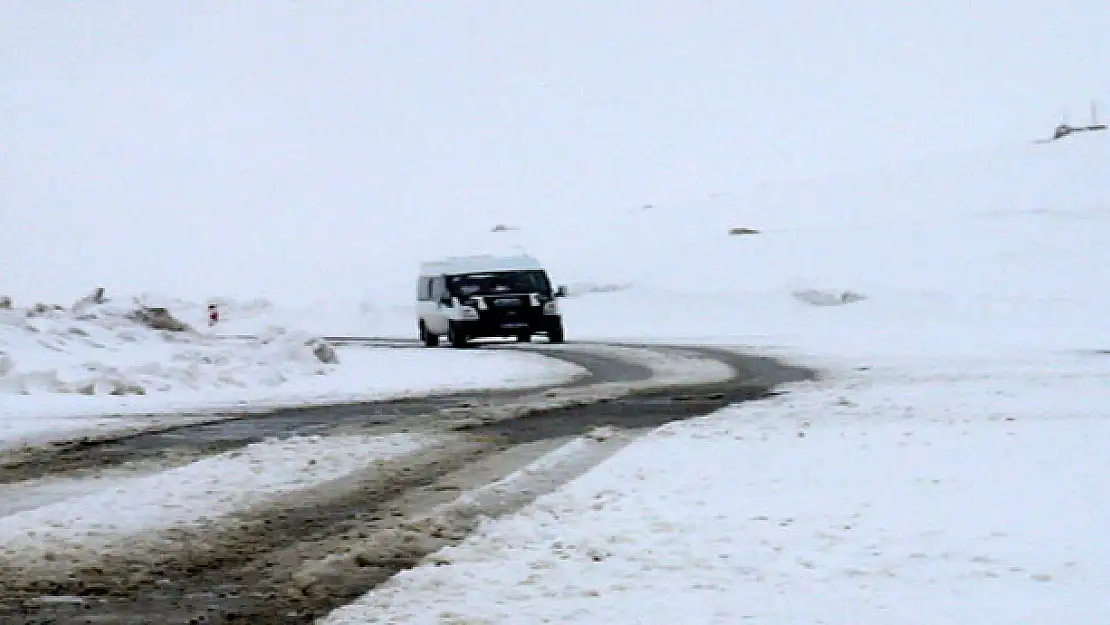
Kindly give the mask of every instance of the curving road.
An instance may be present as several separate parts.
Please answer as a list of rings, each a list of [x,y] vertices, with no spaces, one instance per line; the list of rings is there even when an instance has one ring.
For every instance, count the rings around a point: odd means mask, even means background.
[[[252,510],[151,548],[108,554],[95,566],[74,572],[0,556],[0,623],[310,623],[443,546],[462,539],[485,514],[505,514],[512,509],[473,510],[431,523],[416,521],[459,495],[507,475],[567,441],[604,425],[621,432],[599,448],[605,451],[576,470],[582,472],[629,441],[636,432],[680,419],[707,414],[730,404],[768,395],[780,384],[813,377],[808,370],[722,348],[588,344],[490,346],[481,349],[525,349],[585,367],[590,374],[566,384],[508,391],[475,391],[360,404],[282,409],[270,413],[215,418],[211,423],[193,423],[159,431],[37,448],[0,456],[0,485],[47,477],[89,476],[110,468],[173,466],[277,436],[424,432],[449,435],[449,443],[396,466],[378,466],[356,477],[328,484],[278,504]],[[734,376],[707,377],[696,366],[662,375],[654,363],[679,356],[688,364],[713,360],[734,370]],[[414,342],[365,337],[330,337],[335,343],[410,348]],[[547,486],[550,491],[572,475],[560,475]],[[358,554],[338,561],[330,554]]]

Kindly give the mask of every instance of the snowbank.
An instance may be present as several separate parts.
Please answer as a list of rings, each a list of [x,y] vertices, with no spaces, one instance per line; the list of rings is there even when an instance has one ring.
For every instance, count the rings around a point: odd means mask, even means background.
[[[63,310],[51,310],[35,315],[19,309],[0,313],[0,348],[5,354],[5,366],[0,382],[0,393],[23,395],[54,393],[89,395],[142,395],[217,387],[245,387],[255,384],[274,386],[281,384],[290,375],[325,374],[331,370],[314,356],[308,343],[312,337],[297,333],[271,336],[261,341],[231,345],[194,331],[176,332],[154,330],[128,318],[129,309],[106,305],[79,313]]]
[[[135,427],[143,423],[123,416],[222,411],[258,411],[289,405],[366,401],[402,395],[469,388],[518,387],[557,383],[584,373],[579,367],[528,353],[434,350],[405,350],[362,347],[337,348],[338,364],[322,363],[313,350],[321,344],[318,336],[271,323],[255,323],[251,328],[257,339],[223,339],[192,317],[205,311],[203,304],[148,300],[147,306],[164,307],[197,330],[174,332],[154,330],[130,318],[135,307],[108,303],[71,310],[48,307],[35,313],[24,309],[0,310],[0,446],[47,438],[55,434],[110,431]],[[271,305],[254,301],[240,308],[226,307],[226,315],[245,318],[265,310],[273,322],[280,318]]]

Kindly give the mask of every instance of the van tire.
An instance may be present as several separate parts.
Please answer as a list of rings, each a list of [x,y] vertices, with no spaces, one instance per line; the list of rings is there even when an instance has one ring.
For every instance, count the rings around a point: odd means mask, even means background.
[[[449,324],[448,339],[452,347],[457,348],[464,348],[468,346],[468,340],[465,334],[459,330],[456,323],[452,321]]]
[[[565,342],[564,328],[561,320],[554,324],[548,329],[547,335],[550,343],[556,343],[560,344]]]
[[[532,333],[521,333],[516,336],[517,342],[524,343],[528,343],[532,341]]]
[[[422,341],[425,347],[437,347],[439,344],[439,336],[428,332],[424,323],[421,320],[419,327],[420,338]]]

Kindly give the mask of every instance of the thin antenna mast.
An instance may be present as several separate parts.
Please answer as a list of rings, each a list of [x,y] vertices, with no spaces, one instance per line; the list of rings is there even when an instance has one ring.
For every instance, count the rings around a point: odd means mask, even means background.
[[[1107,130],[1107,125],[1105,124],[1099,123],[1097,116],[1097,102],[1093,99],[1091,102],[1091,125],[1086,129],[1092,131],[1100,131]]]

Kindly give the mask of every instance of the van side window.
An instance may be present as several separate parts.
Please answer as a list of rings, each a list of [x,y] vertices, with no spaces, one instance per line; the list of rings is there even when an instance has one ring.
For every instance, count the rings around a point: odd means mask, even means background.
[[[446,293],[445,280],[443,276],[436,276],[431,282],[430,299],[434,301],[438,300]]]
[[[432,300],[432,278],[428,277],[422,277],[418,281],[417,296],[418,301],[428,301]]]

